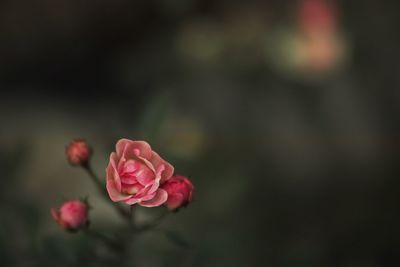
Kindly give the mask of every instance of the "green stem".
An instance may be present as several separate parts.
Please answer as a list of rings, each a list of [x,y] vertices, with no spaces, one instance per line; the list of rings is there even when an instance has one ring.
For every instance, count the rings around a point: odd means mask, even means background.
[[[104,198],[108,199],[108,197],[105,190],[105,185],[101,182],[100,181],[97,176],[92,169],[90,165],[91,164],[89,164],[81,166],[86,170],[86,171],[89,175],[89,176],[92,180]],[[122,207],[117,203],[113,203],[115,208],[124,219],[129,220],[130,220],[130,214]]]
[[[135,230],[136,229],[135,218],[135,209],[134,205],[131,205],[130,208],[130,224],[131,228]]]

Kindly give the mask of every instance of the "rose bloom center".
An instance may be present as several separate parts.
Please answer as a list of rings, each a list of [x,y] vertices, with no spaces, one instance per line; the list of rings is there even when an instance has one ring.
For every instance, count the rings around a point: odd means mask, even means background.
[[[138,160],[128,160],[124,162],[121,162],[118,171],[121,181],[122,192],[131,195],[135,195],[140,193],[144,190],[150,185],[154,182],[155,178],[154,172],[144,163]]]

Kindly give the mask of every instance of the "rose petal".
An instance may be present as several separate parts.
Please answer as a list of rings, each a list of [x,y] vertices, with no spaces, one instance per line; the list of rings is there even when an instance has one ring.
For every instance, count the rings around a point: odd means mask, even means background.
[[[154,194],[148,194],[141,197],[140,197],[137,195],[136,195],[130,199],[126,200],[125,203],[130,205],[142,202],[143,201],[147,201],[153,199],[155,197],[156,193],[152,193]]]
[[[140,198],[140,199],[147,195],[149,195],[149,187],[144,187],[143,185],[137,193],[136,193],[135,197]],[[140,185],[139,183],[138,185]]]
[[[106,180],[110,180],[113,181],[114,185],[117,189],[119,191],[121,191],[121,182],[118,173],[113,169],[111,165],[109,165],[106,170]]]
[[[174,171],[174,167],[169,163],[161,158],[157,153],[153,151],[152,154],[152,155],[149,161],[153,165],[157,175],[158,173],[161,177],[161,183],[165,182],[167,180],[172,176]],[[164,166],[164,168],[161,168],[161,166]]]
[[[155,196],[151,199],[146,201],[139,202],[138,204],[145,207],[154,207],[162,205],[167,199],[168,197],[168,195],[166,191],[162,189],[158,189],[156,192]]]
[[[131,142],[132,142],[131,140],[127,139],[121,139],[117,142],[116,147],[116,152],[118,157],[120,158],[122,156],[123,152],[125,149],[126,145],[130,143]]]
[[[146,201],[148,201],[154,198],[156,194],[157,193],[151,193],[153,194],[148,194],[140,198],[140,200],[141,202]]]
[[[149,193],[153,193],[158,189],[160,185],[160,181],[161,179],[160,175],[158,175],[151,186],[149,190]]]
[[[110,179],[114,181],[115,183],[116,188],[117,186],[118,191],[121,191],[121,182],[120,177],[118,173],[116,165],[117,159],[116,153],[114,152],[113,151],[110,155],[110,160],[106,170],[106,175],[107,179]]]
[[[147,158],[151,157],[151,148],[149,144],[147,142],[143,141],[134,141],[127,139],[121,139],[117,142],[116,147],[117,156],[121,159],[123,157],[127,159],[133,159],[137,152],[135,151],[139,151],[140,152],[138,154],[142,157]]]
[[[113,180],[107,178],[106,187],[111,200],[115,202],[122,201],[127,199],[131,197],[131,195],[124,194],[117,190],[117,189]]]
[[[131,205],[138,203],[140,200],[140,199],[135,197],[131,197],[131,198],[124,201],[126,204]]]
[[[141,165],[139,161],[135,160],[127,160],[120,171],[124,173],[132,173],[140,169]]]
[[[125,162],[123,163],[125,164],[120,165],[119,169],[119,173],[121,178],[121,182],[125,184],[133,184],[137,183],[137,181],[135,173],[140,167],[140,163],[137,161],[133,160],[129,160]]]
[[[152,170],[147,167],[147,166],[143,164],[143,165],[135,174],[137,181],[141,184],[145,186],[149,185],[150,184],[154,181],[155,177],[155,175]]]
[[[154,175],[156,172],[156,171],[152,163],[147,159],[138,155],[137,157],[144,162],[149,169],[153,171]]]
[[[137,181],[136,177],[128,176],[124,176],[120,178],[122,179],[121,180],[122,184],[132,185],[137,183]]]

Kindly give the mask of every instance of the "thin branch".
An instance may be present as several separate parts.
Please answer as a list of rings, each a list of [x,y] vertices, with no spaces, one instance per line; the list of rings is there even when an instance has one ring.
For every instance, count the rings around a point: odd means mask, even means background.
[[[108,201],[109,199],[109,198],[105,190],[105,186],[99,179],[92,169],[90,165],[91,164],[89,164],[81,166],[86,170],[86,171],[89,175],[89,176],[92,180],[104,198],[105,197]],[[118,204],[119,203],[109,202],[114,204],[114,206],[121,216],[125,219],[130,221],[130,213]]]
[[[136,206],[132,205],[130,207],[130,225],[133,230],[136,230],[135,215],[135,207]]]

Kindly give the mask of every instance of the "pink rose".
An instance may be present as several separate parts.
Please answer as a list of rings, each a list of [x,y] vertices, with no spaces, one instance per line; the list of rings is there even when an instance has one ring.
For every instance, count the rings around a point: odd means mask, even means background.
[[[299,24],[303,31],[310,33],[312,33],[315,31],[330,32],[336,28],[337,16],[335,8],[331,1],[323,0],[301,0],[298,12],[299,20]]]
[[[66,153],[68,161],[73,165],[86,165],[88,162],[90,158],[91,154],[91,150],[89,146],[85,140],[81,139],[76,139],[71,142],[66,148]]]
[[[88,208],[87,204],[81,201],[77,200],[71,200],[64,203],[59,210],[52,208],[51,210],[51,214],[54,220],[60,225],[64,228],[68,230],[74,231],[87,226],[88,222]]]
[[[170,179],[174,171],[173,166],[161,158],[157,153],[153,151],[148,143],[143,141],[134,141],[126,139],[120,139],[116,145],[116,152],[111,153],[108,167],[106,169],[106,178],[107,176],[106,186],[108,193],[112,201],[117,202],[122,201],[129,205],[138,204],[145,207],[154,207],[162,205],[168,198],[167,192],[159,186]]]
[[[168,194],[168,198],[165,204],[166,207],[171,210],[176,210],[180,208],[185,206],[192,201],[194,187],[188,178],[183,176],[175,175],[170,179],[163,184],[162,187]]]

